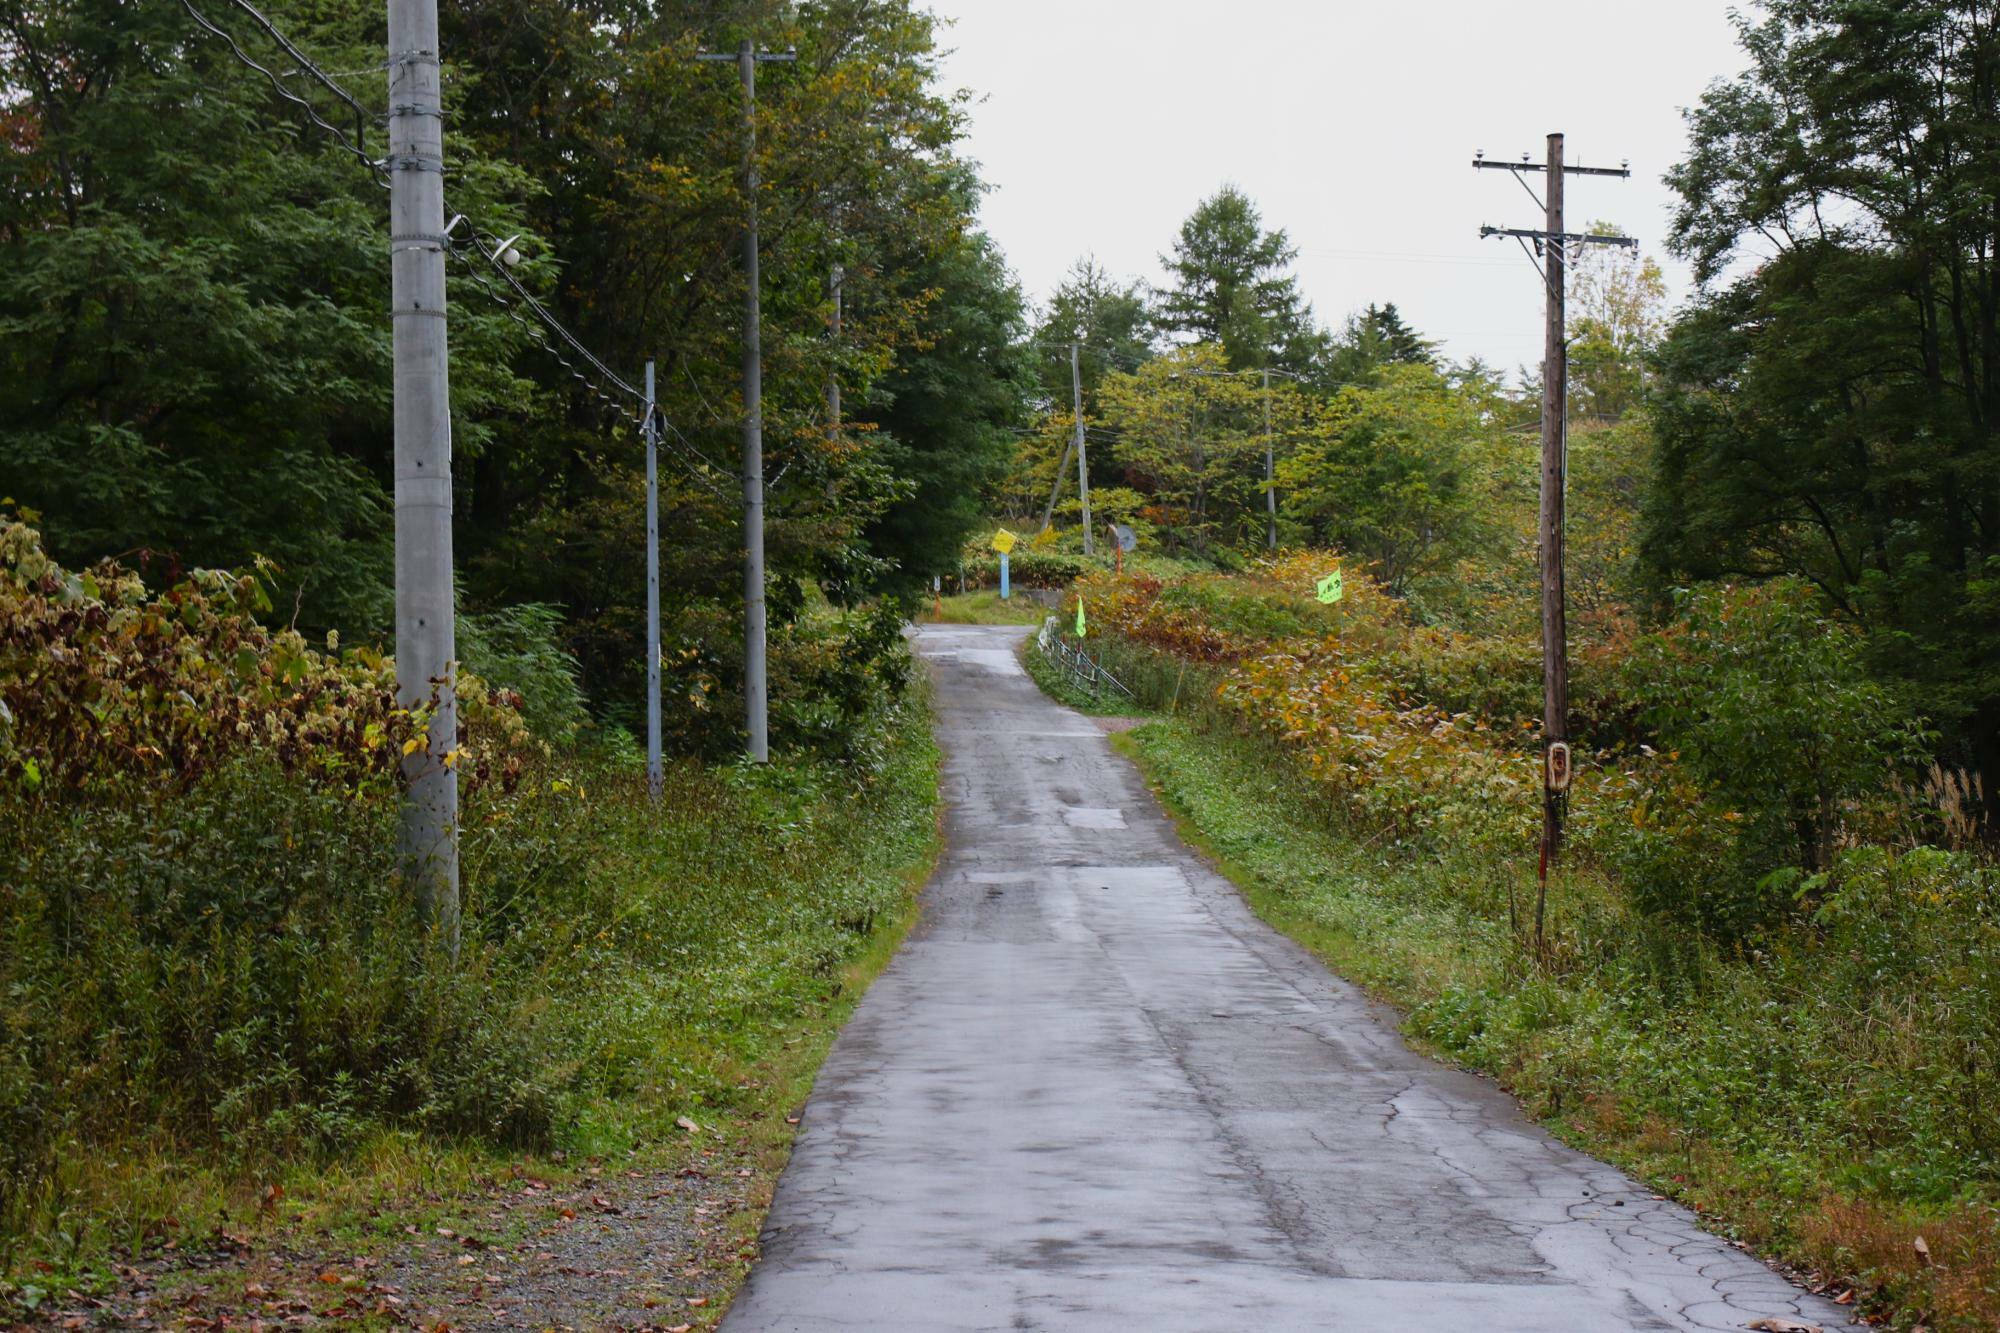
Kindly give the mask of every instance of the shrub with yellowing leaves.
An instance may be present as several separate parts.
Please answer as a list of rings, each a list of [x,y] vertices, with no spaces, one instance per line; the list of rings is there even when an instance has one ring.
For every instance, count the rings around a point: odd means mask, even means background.
[[[151,590],[137,573],[111,560],[74,572],[52,562],[26,520],[0,520],[0,779],[22,792],[86,792],[97,784],[125,777],[189,786],[230,757],[255,751],[288,772],[358,791],[393,788],[404,747],[420,743],[427,716],[396,706],[393,660],[365,646],[340,652],[334,639],[318,651],[294,630],[270,630],[255,618],[270,609],[261,569],[238,573],[198,569],[162,591]],[[453,760],[468,787],[517,781],[532,743],[515,697],[462,672],[457,678],[461,729]]]

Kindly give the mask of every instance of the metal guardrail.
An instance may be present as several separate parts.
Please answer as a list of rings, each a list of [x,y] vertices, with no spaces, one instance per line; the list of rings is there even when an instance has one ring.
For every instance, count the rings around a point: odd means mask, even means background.
[[[1038,637],[1038,648],[1062,670],[1067,678],[1078,687],[1094,695],[1102,694],[1108,689],[1114,690],[1128,699],[1135,699],[1133,693],[1079,645],[1073,646],[1059,630],[1057,619],[1052,616],[1045,620]]]

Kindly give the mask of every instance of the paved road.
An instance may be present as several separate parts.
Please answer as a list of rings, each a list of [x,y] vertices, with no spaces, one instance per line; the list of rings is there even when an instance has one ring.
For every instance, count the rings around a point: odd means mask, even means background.
[[[1615,1170],[1553,1142],[1488,1083],[1413,1055],[1356,991],[1250,915],[1235,892],[1178,839],[1136,773],[1089,720],[1044,699],[1016,663],[1019,629],[931,626],[917,640],[936,682],[949,804],[947,854],[928,890],[921,925],[860,1005],[824,1067],[769,1219],[763,1257],[726,1322],[727,1333],[791,1330],[1642,1330],[1735,1329],[1772,1314],[1838,1327],[1845,1312],[1802,1293]]]

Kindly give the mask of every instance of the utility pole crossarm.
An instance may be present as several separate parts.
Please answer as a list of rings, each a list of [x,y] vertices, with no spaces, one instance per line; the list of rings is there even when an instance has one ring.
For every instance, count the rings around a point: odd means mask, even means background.
[[[1477,169],[1507,170],[1517,172],[1547,172],[1553,169],[1546,164],[1523,161],[1515,163],[1488,160],[1482,157],[1476,157],[1471,164]],[[1629,178],[1631,173],[1628,165],[1617,168],[1598,168],[1564,164],[1559,170],[1566,175],[1584,175]]]
[[[1586,233],[1555,233],[1542,230],[1498,227],[1483,224],[1479,233],[1482,238],[1494,236],[1528,239],[1545,242],[1555,240],[1565,244],[1581,243],[1636,248],[1639,244],[1637,238],[1612,234]]]

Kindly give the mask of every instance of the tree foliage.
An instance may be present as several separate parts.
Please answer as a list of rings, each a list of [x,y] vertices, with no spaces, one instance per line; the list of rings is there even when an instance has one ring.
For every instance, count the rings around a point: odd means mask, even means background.
[[[1278,367],[1302,373],[1320,352],[1323,339],[1289,269],[1298,252],[1283,230],[1265,231],[1256,205],[1238,187],[1227,185],[1199,204],[1182,225],[1169,254],[1161,256],[1170,284],[1158,294],[1156,317],[1163,332],[1181,341],[1219,345],[1231,369]]]
[[[176,7],[89,0],[9,0],[0,18],[0,491],[41,510],[54,555],[73,562],[149,550],[171,561],[236,566],[261,553],[283,566],[283,597],[304,605],[307,623],[375,630],[386,621],[388,411],[387,222],[382,193],[353,159],[275,104],[268,88]],[[487,442],[479,417],[527,387],[504,369],[519,340],[511,324],[456,283],[454,339],[465,359],[493,367],[455,382],[460,453],[477,457]],[[298,13],[300,36],[341,67],[380,59],[358,5]],[[457,200],[503,224],[495,192],[525,188],[520,176],[468,155],[460,138]]]
[[[740,672],[739,422],[743,105],[733,71],[692,57],[749,37],[800,58],[761,70],[758,115],[771,613],[778,640],[797,631],[811,580],[866,590],[898,563],[933,567],[967,522],[967,498],[995,469],[995,427],[1014,418],[1018,300],[995,254],[968,232],[977,186],[954,154],[962,112],[937,86],[934,19],[899,0],[717,6],[682,0],[641,9],[498,0],[445,10],[447,203],[459,236],[518,237],[520,280],[628,383],[655,357],[667,438],[662,453],[662,596],[674,689],[729,715]],[[0,27],[0,491],[40,510],[53,552],[71,563],[136,552],[179,566],[238,566],[261,554],[278,567],[278,615],[378,640],[389,631],[391,442],[385,199],[368,172],[177,7],[98,0],[6,0]],[[556,605],[591,699],[612,720],[633,718],[643,671],[643,446],[632,423],[638,404],[611,387],[615,410],[540,346],[513,297],[470,251],[453,264],[449,296],[460,577],[471,609]],[[380,8],[349,0],[279,0],[272,18],[378,115],[385,109]],[[235,9],[195,0],[255,58],[288,69],[281,52]],[[828,431],[829,382],[878,427]],[[845,271],[844,322],[832,337],[831,273]],[[964,416],[938,409],[943,396],[974,406]]]
[[[867,532],[870,551],[894,565],[887,582],[907,587],[956,567],[961,547],[984,517],[983,497],[1004,474],[1016,446],[1012,430],[1025,419],[1026,369],[1020,343],[1024,329],[1024,301],[995,244],[981,232],[957,236],[941,253],[915,260],[908,270],[933,293],[916,331],[925,355],[905,358],[873,387],[864,416],[881,431],[882,458],[891,473],[908,481]]]
[[[1781,0],[1739,32],[1751,66],[1739,79],[1715,86],[1690,115],[1691,155],[1669,178],[1683,197],[1672,240],[1706,285],[1703,297],[1675,326],[1661,354],[1659,474],[1647,507],[1646,558],[1659,579],[1802,574],[1868,634],[1876,669],[1922,685],[1960,756],[2000,773],[2000,278],[2000,219],[1991,206],[2000,178],[1991,138],[2000,113],[2000,20],[1985,7],[1955,2],[1890,6],[1846,0]]]
[[[1119,455],[1130,478],[1151,497],[1143,516],[1178,549],[1204,552],[1254,539],[1263,529],[1265,393],[1256,376],[1231,372],[1222,348],[1211,343],[1173,350],[1128,373],[1108,375],[1101,390],[1106,424],[1117,432]],[[1272,441],[1285,441],[1297,436],[1304,409],[1298,392],[1285,381],[1273,381],[1269,399]]]
[[[1638,406],[1646,389],[1646,364],[1656,352],[1665,331],[1665,281],[1657,260],[1626,247],[1587,246],[1568,272],[1568,305],[1570,334],[1568,399],[1571,419],[1618,420]],[[1589,229],[1595,233],[1617,233],[1615,225],[1597,221]]]
[[[1400,365],[1436,365],[1436,344],[1424,338],[1406,322],[1393,302],[1382,305],[1373,304],[1350,316],[1340,335],[1334,339],[1325,363],[1325,377],[1335,385],[1374,383],[1385,367]]]
[[[1487,430],[1474,401],[1428,365],[1401,365],[1383,369],[1377,387],[1344,387],[1328,400],[1294,455],[1279,465],[1278,480],[1285,515],[1299,521],[1314,542],[1340,546],[1372,562],[1383,584],[1398,595],[1408,591],[1414,578],[1439,568],[1471,547],[1480,525],[1476,446]]]

